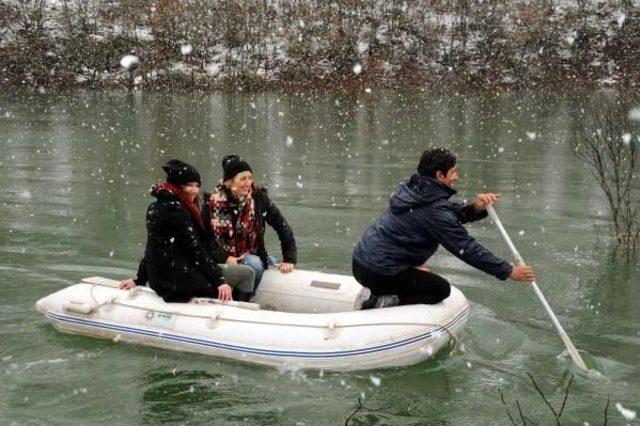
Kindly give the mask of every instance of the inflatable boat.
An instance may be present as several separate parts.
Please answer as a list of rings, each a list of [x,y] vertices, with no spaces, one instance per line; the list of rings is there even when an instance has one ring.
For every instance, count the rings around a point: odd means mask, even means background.
[[[35,307],[60,331],[155,347],[199,353],[280,368],[320,369],[338,371],[374,369],[416,364],[429,358],[454,340],[466,322],[469,310],[467,299],[454,287],[449,298],[436,305],[411,305],[365,310],[360,310],[363,301],[369,297],[369,291],[349,276],[299,270],[284,274],[275,269],[264,273],[259,289],[251,302],[223,302],[216,299],[195,299],[188,303],[166,303],[148,287],[135,287],[130,290],[119,290],[117,281],[99,277],[86,278],[39,300]]]

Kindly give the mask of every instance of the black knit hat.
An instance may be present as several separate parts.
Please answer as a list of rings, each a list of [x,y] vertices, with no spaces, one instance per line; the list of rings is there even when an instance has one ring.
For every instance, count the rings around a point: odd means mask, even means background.
[[[178,159],[172,159],[162,166],[163,170],[167,173],[166,181],[178,186],[185,185],[191,182],[198,182],[198,185],[202,183],[201,177],[196,168]]]
[[[247,162],[236,155],[228,155],[223,158],[222,162],[223,172],[223,180],[231,179],[241,172],[249,171],[249,172],[253,173],[251,167]]]

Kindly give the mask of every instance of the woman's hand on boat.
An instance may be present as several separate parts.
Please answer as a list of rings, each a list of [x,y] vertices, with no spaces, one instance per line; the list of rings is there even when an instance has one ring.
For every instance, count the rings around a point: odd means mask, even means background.
[[[229,301],[233,300],[232,297],[232,288],[229,284],[225,283],[224,283],[218,286],[218,299],[222,301]]]
[[[483,193],[476,195],[473,205],[476,211],[479,212],[486,210],[487,206],[493,204],[499,200],[501,194],[491,193]]]
[[[292,263],[285,262],[281,262],[276,265],[278,269],[282,272],[287,273],[293,271],[295,265]]]
[[[511,273],[509,278],[519,281],[523,281],[530,282],[535,281],[535,275],[534,271],[532,267],[527,265],[514,265]]]
[[[119,288],[127,290],[132,288],[136,286],[136,284],[134,280],[132,279],[125,279],[120,282]]]
[[[246,253],[238,257],[230,256],[225,260],[225,264],[230,265],[237,265],[239,261],[245,258],[246,254]]]

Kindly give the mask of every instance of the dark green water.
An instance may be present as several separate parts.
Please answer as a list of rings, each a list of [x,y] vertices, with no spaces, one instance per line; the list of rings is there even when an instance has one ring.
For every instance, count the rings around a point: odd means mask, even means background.
[[[606,401],[610,396],[609,425],[627,422],[613,405],[640,410],[640,296],[638,263],[616,259],[609,243],[606,206],[587,168],[573,155],[569,142],[570,111],[578,98],[534,95],[472,96],[387,95],[302,97],[270,95],[124,94],[77,93],[60,96],[43,94],[0,97],[0,308],[0,424],[74,423],[95,424],[159,423],[274,424],[343,424],[364,393],[364,407],[353,418],[355,424],[510,424],[498,389],[517,419],[516,398],[526,416],[544,425],[554,421],[526,374],[532,374],[552,403],[559,407],[574,369],[559,338],[532,290],[521,282],[501,282],[469,267],[442,251],[429,264],[461,289],[471,302],[471,315],[458,351],[413,367],[345,374],[277,370],[190,354],[176,353],[57,333],[33,308],[36,300],[86,276],[101,275],[119,279],[133,275],[145,239],[144,212],[149,201],[148,187],[162,176],[160,165],[171,156],[196,164],[210,187],[221,175],[220,159],[232,152],[246,157],[293,227],[298,240],[300,268],[349,274],[352,246],[368,223],[383,210],[394,185],[413,171],[421,151],[433,144],[448,145],[460,155],[460,199],[488,190],[504,194],[497,210],[524,258],[537,268],[538,283],[576,346],[591,353],[605,374],[599,378],[576,374],[563,416],[564,424],[603,424]],[[500,256],[510,255],[491,222],[473,224],[471,232]],[[269,246],[276,255],[278,246],[272,233]],[[375,387],[371,375],[382,379]]]

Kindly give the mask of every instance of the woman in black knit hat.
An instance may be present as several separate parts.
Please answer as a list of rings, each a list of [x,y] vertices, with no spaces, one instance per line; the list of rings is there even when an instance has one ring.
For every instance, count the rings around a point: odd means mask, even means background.
[[[276,266],[283,272],[291,272],[296,262],[297,251],[295,239],[291,228],[279,210],[268,196],[266,189],[255,185],[251,167],[246,161],[236,155],[224,156],[222,163],[224,173],[223,178],[209,194],[205,194],[205,204],[203,214],[208,229],[211,233],[211,239],[220,250],[218,257],[225,258],[227,264],[244,264],[252,267],[256,273],[254,291],[257,287],[264,271],[269,265]],[[267,223],[275,230],[280,240],[283,258],[283,262],[277,263],[275,259],[267,254],[264,241],[264,235]]]
[[[237,288],[236,298],[248,302],[253,288],[254,273],[251,268],[240,265],[230,267],[217,265],[220,261],[214,256],[218,251],[213,249],[209,240],[199,208],[198,197],[202,180],[195,167],[176,159],[167,162],[163,167],[167,175],[166,182],[154,184],[150,194],[158,199],[148,207],[146,219],[148,233],[145,254],[139,266],[137,278],[121,281],[121,288],[127,289],[137,285],[148,285],[167,302],[186,302],[195,297],[205,297],[232,300],[232,285]]]

